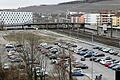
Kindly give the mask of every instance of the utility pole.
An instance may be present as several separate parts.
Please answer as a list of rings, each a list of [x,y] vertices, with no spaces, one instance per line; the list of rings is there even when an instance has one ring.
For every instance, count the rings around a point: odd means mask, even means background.
[[[111,17],[110,19],[111,15],[111,12],[109,10],[108,17],[109,17],[108,24],[109,25],[111,26],[111,35],[110,35],[112,39],[113,32],[112,21]]]
[[[111,24],[110,22],[111,28],[111,37],[112,39],[113,31],[112,22],[112,18],[111,20]]]
[[[69,68],[70,66],[69,71],[69,80],[73,80],[72,77],[72,71],[71,58],[71,53],[69,48],[71,47],[69,46],[68,45],[69,57]]]
[[[99,35],[99,28],[98,24],[99,16],[97,16],[97,35]]]

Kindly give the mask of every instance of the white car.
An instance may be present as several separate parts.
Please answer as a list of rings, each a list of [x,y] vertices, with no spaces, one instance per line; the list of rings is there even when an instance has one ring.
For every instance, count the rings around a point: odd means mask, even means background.
[[[106,52],[108,52],[112,49],[110,48],[105,48],[101,51]]]
[[[52,59],[51,62],[51,64],[57,64],[59,62],[55,59]]]
[[[111,54],[114,54],[115,52],[116,51],[112,49],[108,52]]]
[[[74,68],[73,67],[72,72],[76,70],[80,70],[78,71],[83,72],[81,68]]]
[[[42,76],[48,75],[48,73],[45,69],[41,68],[43,69],[38,69],[37,68],[36,73],[37,76],[44,75]]]
[[[111,60],[105,60],[103,59],[99,62],[104,65],[105,64],[108,62],[111,62]]]
[[[10,49],[9,54],[14,54],[15,52],[15,50],[11,50]]]
[[[3,68],[4,69],[10,69],[10,64],[6,63],[4,63]]]
[[[9,43],[10,44],[7,44],[5,45],[5,49],[9,52],[11,50],[15,50],[15,46],[14,45]]]

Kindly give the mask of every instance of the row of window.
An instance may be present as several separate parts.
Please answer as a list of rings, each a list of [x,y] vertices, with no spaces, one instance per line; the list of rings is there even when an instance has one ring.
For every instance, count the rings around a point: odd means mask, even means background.
[[[1,14],[33,14],[30,12],[1,12]]]
[[[10,18],[12,19],[8,18],[6,19],[2,19],[0,20],[7,21],[25,21],[32,20],[32,18],[30,19],[31,18],[27,19],[23,19],[25,18],[21,19],[17,18],[16,19],[14,18]]]
[[[28,21],[4,21],[5,24],[13,24],[24,23]],[[31,21],[30,21],[28,22],[33,22]]]
[[[3,17],[32,17],[32,15],[0,15]]]

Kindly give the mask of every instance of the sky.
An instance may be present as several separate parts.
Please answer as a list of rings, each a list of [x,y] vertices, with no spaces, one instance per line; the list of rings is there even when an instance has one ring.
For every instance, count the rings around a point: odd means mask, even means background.
[[[29,6],[36,5],[49,4],[57,4],[63,2],[74,1],[72,0],[0,0],[0,9],[10,9],[14,8],[15,9],[21,7]]]

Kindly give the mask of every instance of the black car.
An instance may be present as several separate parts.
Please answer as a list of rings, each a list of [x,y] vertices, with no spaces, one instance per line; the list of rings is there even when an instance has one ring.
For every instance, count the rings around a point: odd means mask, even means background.
[[[57,59],[57,56],[56,55],[52,55],[48,57],[51,59]]]
[[[120,70],[120,65],[115,65],[117,66],[112,67],[113,70]]]
[[[85,60],[84,56],[82,59],[81,57],[81,61],[85,61]]]
[[[95,46],[95,47],[92,48],[94,49],[98,49],[99,50],[103,48],[99,46]]]
[[[95,57],[92,57],[88,60],[93,61],[94,61],[98,58]]]

